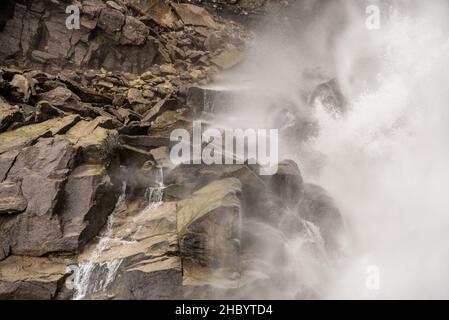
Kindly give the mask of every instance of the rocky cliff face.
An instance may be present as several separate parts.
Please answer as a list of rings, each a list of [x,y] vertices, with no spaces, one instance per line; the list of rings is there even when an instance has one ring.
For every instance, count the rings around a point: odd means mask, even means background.
[[[212,166],[184,164],[174,168],[168,157],[170,132],[177,128],[191,129],[193,120],[204,115],[214,117],[204,98],[208,91],[204,87],[222,70],[231,68],[243,59],[245,45],[251,38],[251,32],[237,21],[248,21],[245,16],[255,16],[270,8],[270,1],[204,1],[196,4],[153,0],[141,1],[110,1],[94,0],[74,1],[80,8],[80,29],[69,30],[65,25],[65,8],[71,1],[2,1],[0,25],[0,188],[0,299],[119,299],[228,298],[271,297],[266,288],[288,282],[289,274],[280,268],[268,270],[266,264],[282,264],[289,254],[281,239],[291,236],[302,236],[308,251],[329,256],[338,251],[342,222],[340,214],[329,195],[322,188],[304,182],[297,164],[292,161],[282,161],[276,175],[269,177],[260,176],[253,165]],[[298,298],[310,297],[315,292],[306,286],[298,291]],[[313,99],[327,94],[318,88]],[[262,228],[278,230],[274,236]],[[226,93],[218,92],[215,97],[226,97]]]

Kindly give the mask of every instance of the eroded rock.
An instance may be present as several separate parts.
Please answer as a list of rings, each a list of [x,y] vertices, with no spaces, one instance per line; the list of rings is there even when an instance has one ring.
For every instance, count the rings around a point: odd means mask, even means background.
[[[37,258],[16,256],[12,256],[7,259],[0,262],[0,299],[5,300],[48,300],[56,298],[58,288],[62,283],[65,276],[66,264],[45,258]]]
[[[180,244],[181,256],[183,260],[183,285],[196,286],[209,285],[224,288],[230,288],[238,285],[235,281],[238,277],[239,269],[238,256],[240,204],[239,197],[241,190],[241,182],[234,178],[230,178],[213,182],[205,187],[197,191],[190,197],[179,202],[177,214],[177,227]]]
[[[9,181],[5,181],[0,183],[0,215],[5,214],[9,214],[20,213],[24,211],[27,207],[27,202],[22,193],[21,184],[17,182]]]

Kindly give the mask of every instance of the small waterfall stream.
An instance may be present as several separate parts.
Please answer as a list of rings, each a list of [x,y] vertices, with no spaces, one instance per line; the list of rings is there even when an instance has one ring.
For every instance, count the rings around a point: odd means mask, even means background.
[[[158,166],[155,176],[156,186],[147,188],[145,196],[148,202],[147,209],[151,209],[159,207],[163,202],[164,189],[165,187],[164,182],[164,178],[163,169],[159,167]]]
[[[88,260],[80,263],[78,269],[75,270],[74,285],[73,283],[74,293],[73,300],[80,300],[86,297],[86,295],[106,290],[110,284],[114,281],[117,272],[123,260],[120,259],[98,263],[97,262],[101,255],[108,247],[111,240],[114,240],[112,234],[115,214],[125,200],[126,194],[126,184],[123,183],[122,192],[118,200],[114,211],[108,218],[106,229],[104,235],[100,240]]]
[[[115,259],[110,261],[98,262],[102,256],[103,252],[107,250],[113,242],[124,242],[122,239],[114,237],[113,233],[114,221],[116,213],[121,208],[125,201],[126,197],[126,184],[123,184],[122,192],[117,202],[114,212],[109,216],[106,228],[104,234],[99,241],[96,247],[86,261],[81,262],[75,271],[73,283],[74,295],[72,300],[81,300],[94,293],[106,291],[110,285],[115,279],[118,271],[123,261],[122,259]],[[163,169],[158,167],[155,176],[155,182],[156,186],[148,187],[145,193],[145,197],[147,204],[144,211],[147,212],[159,207],[163,202],[163,191],[165,187],[163,180]]]

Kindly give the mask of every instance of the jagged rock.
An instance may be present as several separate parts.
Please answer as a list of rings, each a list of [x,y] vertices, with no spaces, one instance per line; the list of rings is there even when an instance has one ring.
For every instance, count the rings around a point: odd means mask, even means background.
[[[171,145],[169,137],[159,136],[154,135],[148,136],[147,135],[141,136],[138,135],[136,136],[120,135],[119,142],[123,145],[128,145],[140,149],[146,150],[159,147]]]
[[[210,14],[204,9],[200,7],[190,4],[179,4],[173,3],[172,5],[176,12],[183,22],[187,25],[198,26],[202,26],[214,29],[218,29],[218,24],[214,20]]]
[[[20,148],[29,144],[44,136],[52,136],[64,133],[77,122],[80,120],[78,116],[71,115],[63,118],[54,118],[38,124],[24,126],[15,130],[6,132],[0,134],[0,156],[7,151]]]
[[[37,258],[16,256],[12,256],[0,262],[0,299],[5,300],[49,300],[55,298],[57,293],[58,288],[62,283],[65,276],[66,264],[61,262],[53,261],[47,258]]]
[[[120,43],[124,45],[130,44],[139,45],[144,43],[149,33],[148,27],[143,23],[135,18],[130,16],[126,16],[125,24],[122,29],[122,34],[120,39]]]
[[[117,190],[107,173],[106,168],[115,161],[113,155],[114,141],[114,130],[105,129],[99,125],[107,125],[108,119],[100,117],[93,122],[81,121],[67,132],[65,136],[58,136],[54,138],[42,138],[35,144],[20,151],[9,169],[5,178],[21,180],[23,194],[28,203],[26,211],[12,220],[0,222],[0,231],[6,233],[8,227],[10,238],[5,243],[13,254],[22,254],[36,256],[51,252],[75,252],[96,234],[105,222],[108,215],[113,209],[117,196]],[[76,167],[78,161],[83,161],[84,165]],[[49,128],[47,123],[42,130]],[[43,126],[39,124],[34,126]],[[25,129],[29,126],[20,129]]]
[[[177,214],[177,225],[183,268],[183,284],[191,286],[209,285],[222,288],[231,288],[236,286],[236,276],[239,272],[238,255],[240,204],[239,197],[241,190],[241,182],[234,178],[230,178],[213,182],[205,187],[197,191],[190,197],[179,202]]]
[[[19,107],[15,106],[9,106],[11,105],[5,103],[0,100],[0,133],[7,130],[13,123],[22,121],[23,119],[23,115],[20,110]]]
[[[5,181],[0,183],[0,215],[5,214],[9,214],[20,213],[24,211],[27,207],[27,202],[22,193],[21,184],[17,182],[9,181]]]
[[[37,103],[35,113],[35,119],[36,123],[48,120],[55,117],[67,115],[68,114],[51,105],[47,102],[47,101],[43,100]]]
[[[113,1],[106,1],[106,5],[110,7],[123,13],[125,13],[126,10],[127,9],[122,6],[121,6],[115,2]]]
[[[16,74],[10,83],[11,87],[13,87],[17,91],[20,96],[20,100],[24,101],[22,102],[27,102],[29,99],[31,92],[30,84],[27,78],[20,74]]]
[[[176,29],[180,24],[176,15],[168,4],[162,1],[157,1],[152,3],[148,2],[144,2],[142,5],[142,9],[151,19],[162,27],[172,29]]]
[[[105,8],[101,10],[98,21],[98,27],[105,31],[106,34],[111,37],[114,41],[118,41],[120,38],[120,34],[123,26],[125,22],[125,16],[120,11],[109,8]]]
[[[142,119],[143,122],[148,122],[150,123],[167,110],[174,109],[177,105],[177,101],[173,99],[167,99],[167,98],[160,101],[155,105],[147,112],[144,115]]]
[[[64,201],[61,210],[59,214],[61,218],[61,226],[64,234],[63,247],[65,251],[77,251],[81,248],[91,239],[96,236],[101,228],[106,222],[108,216],[113,210],[118,197],[118,192],[117,187],[113,185],[111,179],[107,173],[105,167],[101,165],[81,165],[72,172],[67,181],[64,190]]]
[[[83,15],[81,16],[86,16],[93,20],[95,20],[99,15],[102,9],[106,8],[106,4],[101,0],[84,0],[82,3],[82,9]]]
[[[112,118],[108,117],[98,117],[92,121],[87,121],[83,120],[79,122],[69,130],[67,132],[64,137],[76,147],[82,150],[80,156],[85,164],[110,164],[111,158],[118,143],[118,134],[117,130],[105,129],[110,126]]]
[[[55,11],[51,15],[49,19],[44,22],[45,30],[44,32],[47,32],[48,36],[46,39],[46,52],[51,55],[61,58],[65,57],[69,58],[69,53],[72,45],[71,42],[70,31],[65,26],[65,22],[67,17],[64,11],[59,12]]]
[[[84,106],[79,97],[71,91],[65,87],[60,86],[52,90],[44,93],[40,95],[40,98],[46,101],[52,105],[62,110],[69,112],[74,112],[83,115],[88,115],[91,111],[87,109],[85,105]]]
[[[31,52],[31,56],[34,60],[43,64],[46,64],[52,62],[57,62],[58,58],[58,56],[45,52],[38,50],[34,50]]]
[[[142,91],[134,88],[130,88],[128,91],[127,96],[128,101],[132,104],[142,102],[143,98]]]
[[[17,216],[10,226],[13,230],[10,242],[12,254],[39,256],[49,252],[57,251],[59,242],[62,237],[58,215],[58,207],[61,203],[62,190],[70,170],[74,166],[75,149],[62,138],[47,138],[39,140],[36,144],[21,151],[8,174],[8,179],[18,179],[22,181],[22,192],[28,203],[27,210],[23,213]],[[5,232],[2,225],[1,232]]]
[[[162,168],[173,168],[174,166],[170,159],[170,151],[168,147],[166,146],[162,146],[164,147],[157,148],[150,151],[150,153],[153,157],[157,164]]]
[[[200,115],[203,111],[213,113],[223,112],[227,110],[229,105],[229,99],[231,99],[234,93],[232,89],[220,88],[216,88],[204,86],[192,86],[188,89],[187,96],[187,104],[192,110],[195,115]]]
[[[160,67],[160,72],[163,74],[177,74],[177,71],[172,64],[162,64]]]

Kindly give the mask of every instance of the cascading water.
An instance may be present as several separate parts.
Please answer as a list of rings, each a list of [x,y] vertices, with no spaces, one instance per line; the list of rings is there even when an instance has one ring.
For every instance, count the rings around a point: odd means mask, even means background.
[[[105,291],[114,280],[122,261],[121,259],[115,259],[111,261],[97,262],[101,255],[108,247],[111,241],[116,240],[112,236],[115,214],[124,202],[126,195],[126,184],[124,184],[122,188],[122,192],[118,200],[114,211],[108,218],[106,229],[104,234],[99,241],[96,247],[87,260],[79,264],[78,268],[75,270],[75,274],[73,282],[74,293],[73,300],[80,300],[93,293]]]
[[[117,212],[125,202],[126,194],[126,184],[123,185],[122,193],[119,198],[114,211],[108,218],[107,225],[104,234],[100,239],[94,250],[86,261],[80,263],[79,267],[75,270],[75,274],[73,286],[75,293],[73,299],[80,300],[94,293],[106,291],[111,283],[115,280],[117,273],[122,263],[122,259],[115,259],[110,261],[98,262],[105,251],[109,249],[110,245],[120,243],[133,244],[113,236],[114,220]],[[156,186],[148,188],[145,193],[146,205],[144,211],[148,213],[163,204],[163,196],[164,184],[163,169],[158,167],[154,178]]]
[[[448,248],[449,204],[447,195],[449,172],[447,145],[449,115],[447,105],[449,101],[447,86],[449,75],[448,3],[444,1],[425,3],[418,1],[406,1],[408,12],[400,11],[377,32],[370,36],[371,44],[355,48],[349,43],[361,43],[366,33],[352,27],[342,36],[338,56],[352,59],[339,70],[339,77],[350,100],[350,111],[342,119],[332,119],[319,110],[316,116],[320,123],[320,133],[312,146],[325,157],[324,165],[316,180],[330,191],[345,214],[353,243],[347,262],[329,285],[327,298],[382,298],[386,299],[449,298]],[[376,267],[379,286],[371,288],[367,285],[371,265]],[[372,68],[359,68],[361,61]],[[364,70],[376,70],[374,75]],[[359,79],[357,84],[352,80],[355,76]],[[362,79],[370,79],[364,85]]]
[[[447,196],[449,173],[447,144],[449,116],[447,84],[449,80],[449,6],[447,1],[426,2],[413,0],[398,1],[328,1],[307,26],[287,21],[288,26],[279,32],[268,22],[269,28],[259,30],[260,37],[247,55],[247,61],[229,76],[230,82],[249,82],[248,96],[233,101],[235,113],[226,115],[218,121],[228,127],[281,128],[290,121],[277,122],[266,116],[274,109],[283,110],[286,101],[293,105],[300,116],[311,109],[300,95],[317,86],[302,75],[318,66],[330,75],[318,83],[336,78],[347,101],[347,112],[336,118],[318,107],[311,113],[319,128],[316,136],[300,144],[297,136],[289,135],[281,143],[281,157],[294,159],[299,163],[306,181],[315,183],[327,189],[335,200],[345,219],[349,245],[345,257],[323,277],[319,272],[312,286],[323,298],[447,298],[449,294],[449,251],[448,247],[449,201]],[[293,297],[298,289],[313,277],[316,261],[307,259],[302,246],[308,236],[290,237],[274,227],[259,224],[250,224],[253,233],[263,230],[262,235],[273,240],[265,244],[264,266],[254,269],[267,271],[285,266],[298,281],[292,281],[283,287],[287,292],[280,292],[275,298]],[[366,28],[366,4],[383,4],[389,9],[381,12],[381,23],[378,31]],[[366,285],[370,266],[378,266],[380,286],[373,289]],[[287,264],[271,258],[282,241],[288,249]],[[312,226],[310,230],[315,243],[319,243],[319,235]],[[302,263],[293,268],[296,259],[301,259]]]
[[[155,180],[156,186],[151,187],[147,188],[146,192],[146,196],[145,196],[148,202],[148,204],[147,209],[151,210],[151,209],[159,207],[163,202],[164,190],[165,186],[164,183],[164,179],[163,168],[157,167],[157,170],[155,176]]]

